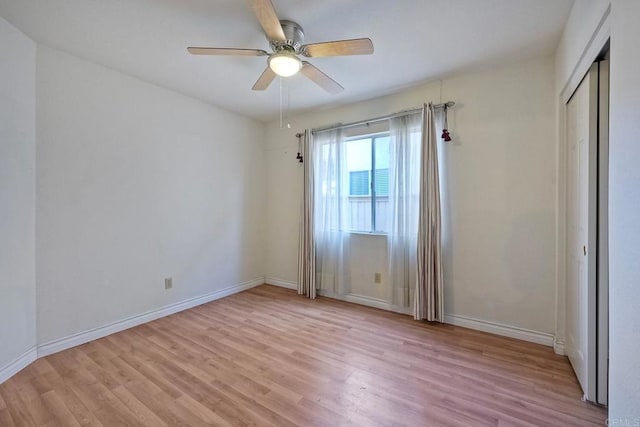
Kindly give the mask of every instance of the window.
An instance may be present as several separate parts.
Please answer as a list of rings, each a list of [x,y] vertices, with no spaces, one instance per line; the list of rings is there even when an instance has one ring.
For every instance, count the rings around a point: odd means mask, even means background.
[[[350,171],[349,176],[350,196],[368,196],[370,192],[370,171],[365,170],[363,171]]]
[[[361,136],[347,139],[346,154],[346,162],[348,177],[349,200],[346,209],[347,220],[346,225],[349,230],[364,232],[385,232],[388,206],[389,182],[389,133],[384,133],[363,137]]]

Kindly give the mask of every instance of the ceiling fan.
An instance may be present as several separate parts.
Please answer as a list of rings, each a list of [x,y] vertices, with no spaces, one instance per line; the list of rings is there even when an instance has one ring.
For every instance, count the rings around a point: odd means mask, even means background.
[[[215,48],[209,47],[187,47],[190,53],[196,55],[228,55],[251,56],[268,56],[268,66],[253,86],[253,90],[266,90],[276,76],[288,77],[300,72],[329,93],[334,94],[341,92],[344,88],[338,83],[309,62],[300,60],[299,56],[310,57],[321,57],[351,55],[367,55],[373,53],[373,44],[369,38],[364,38],[324,42],[304,45],[304,34],[301,26],[294,22],[286,20],[279,20],[273,5],[270,0],[249,0],[253,10],[257,17],[270,43],[272,53],[259,49]]]

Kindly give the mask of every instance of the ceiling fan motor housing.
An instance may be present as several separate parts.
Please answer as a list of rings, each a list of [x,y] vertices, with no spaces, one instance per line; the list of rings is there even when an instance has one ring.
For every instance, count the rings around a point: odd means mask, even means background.
[[[304,33],[302,27],[298,24],[292,21],[286,20],[281,20],[280,23],[286,39],[285,41],[271,40],[269,41],[275,53],[283,50],[293,51],[297,54],[301,54],[301,49],[304,42]]]
[[[261,49],[202,47],[187,47],[188,52],[194,55],[217,55],[258,56],[267,57],[268,66],[260,76],[252,88],[254,90],[266,90],[272,82],[276,76],[287,77],[292,76],[299,72],[326,91],[332,94],[340,93],[344,88],[338,83],[309,62],[301,60],[300,56],[315,58],[331,56],[368,55],[373,53],[373,45],[370,39],[366,38],[327,41],[313,44],[304,44],[304,33],[302,28],[298,23],[288,20],[279,20],[271,0],[248,0],[269,42],[272,52]]]

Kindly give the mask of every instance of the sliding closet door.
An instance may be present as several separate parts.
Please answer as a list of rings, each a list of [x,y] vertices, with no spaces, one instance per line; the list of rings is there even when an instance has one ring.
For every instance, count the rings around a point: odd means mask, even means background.
[[[567,252],[566,317],[567,335],[566,350],[586,398],[592,401],[596,400],[596,310],[597,304],[596,275],[597,183],[597,170],[598,64],[594,64],[573,95],[567,105],[567,232]]]
[[[608,366],[609,356],[608,352],[609,346],[608,332],[609,324],[609,262],[608,249],[609,245],[608,234],[608,222],[609,149],[609,60],[599,61],[599,97],[598,102],[599,114],[598,121],[599,125],[598,134],[598,229],[597,290],[597,385],[597,404],[608,405]]]

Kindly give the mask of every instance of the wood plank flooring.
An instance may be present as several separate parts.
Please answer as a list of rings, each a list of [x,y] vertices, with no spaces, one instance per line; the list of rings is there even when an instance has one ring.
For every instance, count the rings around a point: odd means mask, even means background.
[[[580,388],[566,358],[556,355],[547,347],[448,325],[434,325],[414,321],[410,317],[324,298],[312,301],[296,296],[294,291],[265,285],[40,359],[0,386],[0,426],[173,425],[374,426],[400,425],[423,426],[603,426],[606,410],[581,401]]]

